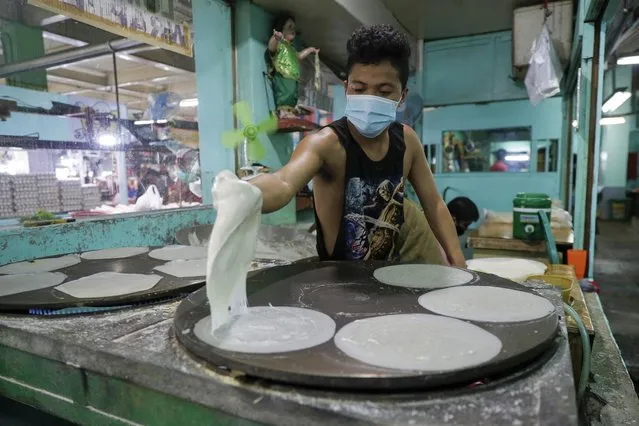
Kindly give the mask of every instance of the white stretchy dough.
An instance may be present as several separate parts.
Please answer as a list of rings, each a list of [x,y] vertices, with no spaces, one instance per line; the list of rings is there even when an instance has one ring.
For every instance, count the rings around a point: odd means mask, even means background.
[[[10,264],[0,267],[0,274],[29,274],[53,271],[71,266],[80,263],[80,257],[76,255],[66,255],[61,257],[37,259],[33,261],[27,261]]]
[[[336,324],[330,317],[320,312],[308,309],[293,307],[249,307],[246,312],[238,316],[234,316],[211,334],[211,317],[206,317],[198,322],[194,329],[195,335],[201,340],[217,348],[229,351],[248,353],[277,353],[288,352],[310,348],[330,340],[334,335]]]
[[[213,203],[217,213],[208,246],[206,290],[211,310],[211,333],[226,322],[230,316],[245,313],[247,309],[246,278],[254,255],[261,217],[262,193],[258,188],[240,179],[230,171],[223,171],[217,175],[212,189]]]
[[[500,353],[502,346],[500,339],[478,326],[452,318],[425,314],[399,314],[364,319],[351,322],[338,331],[334,339],[337,348],[352,358],[367,364],[394,369],[427,372],[449,372],[474,367],[488,362]]]
[[[202,277],[206,277],[206,259],[197,259],[195,260],[177,260],[165,263],[166,264],[155,267],[154,269],[165,274],[181,278]]]
[[[112,248],[106,249],[87,252],[81,254],[81,258],[85,260],[100,260],[119,259],[131,257],[148,252],[148,247],[124,247],[122,248]]]
[[[0,296],[4,296],[26,292],[40,289],[55,286],[61,283],[67,278],[65,274],[57,272],[44,272],[42,273],[29,274],[7,275],[0,276]]]
[[[451,267],[429,264],[408,264],[404,265],[396,265],[379,268],[374,271],[374,278],[383,283],[388,285],[412,288],[432,289],[456,286],[466,284],[473,280],[474,275],[470,272]]]
[[[502,288],[486,286],[463,286],[465,287],[449,288],[432,291],[421,296],[418,301],[421,306],[435,313],[452,317],[483,322],[512,322],[531,321],[545,317],[555,311],[554,306],[545,298],[526,292]]]
[[[543,263],[529,259],[513,258],[480,258],[478,259],[472,259],[467,262],[468,269],[480,272],[489,273],[507,279],[514,281],[521,282],[525,281],[530,275],[539,275],[544,274],[547,268]]]
[[[101,272],[59,285],[56,289],[69,295],[76,298],[99,298],[120,296],[148,290],[154,287],[163,277],[153,274],[149,275],[111,272]]]
[[[207,256],[207,247],[195,246],[172,245],[153,250],[149,254],[150,257],[160,260],[170,261],[177,260],[186,260],[205,259]]]

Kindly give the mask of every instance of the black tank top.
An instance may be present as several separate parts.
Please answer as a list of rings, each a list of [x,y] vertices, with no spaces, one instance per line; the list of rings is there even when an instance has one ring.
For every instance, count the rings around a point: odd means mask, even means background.
[[[398,235],[404,219],[403,208],[404,189],[403,166],[405,147],[403,125],[397,122],[392,123],[389,128],[389,148],[385,157],[379,161],[371,160],[353,138],[348,128],[346,116],[328,125],[337,135],[346,152],[346,165],[344,186],[343,212],[333,254],[329,255],[325,245],[324,233],[316,211],[315,216],[317,227],[317,249],[320,260],[382,260],[399,261]]]

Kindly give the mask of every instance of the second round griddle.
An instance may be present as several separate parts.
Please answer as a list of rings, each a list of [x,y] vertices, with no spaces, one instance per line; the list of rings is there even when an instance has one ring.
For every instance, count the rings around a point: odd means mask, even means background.
[[[118,296],[91,298],[77,298],[55,289],[53,286],[5,296],[0,296],[0,312],[19,313],[26,313],[31,310],[55,310],[78,307],[114,307],[168,299],[178,297],[192,292],[205,285],[205,276],[180,278],[154,270],[155,267],[169,262],[150,257],[149,253],[157,247],[151,247],[148,252],[120,259],[103,259],[89,260],[83,259],[78,263],[68,267],[54,270],[68,276],[63,283],[75,280],[102,272],[111,272],[139,274],[155,274],[162,277],[160,281],[149,290]],[[254,259],[251,266],[254,269],[276,265],[284,265],[290,263],[285,261],[262,259]],[[24,274],[24,279],[29,280],[29,274]]]
[[[195,324],[211,313],[204,288],[186,298],[178,308],[175,319],[176,336],[186,349],[198,357],[218,367],[238,371],[250,376],[299,385],[331,388],[385,390],[419,389],[471,382],[483,378],[502,375],[527,366],[549,350],[553,350],[558,328],[558,316],[554,313],[538,320],[514,323],[488,323],[468,321],[500,337],[503,346],[501,352],[489,362],[475,367],[451,372],[417,372],[383,368],[365,364],[349,357],[337,349],[332,339],[324,344],[305,350],[269,355],[236,353],[220,350],[199,340],[193,332]],[[383,315],[414,313],[433,313],[418,305],[418,298],[425,290],[389,286],[378,282],[373,276],[374,270],[387,264],[379,262],[313,262],[272,268],[258,272],[247,279],[247,292],[250,306],[290,306],[307,308],[323,312],[335,320],[338,329],[355,320]],[[474,280],[465,285],[493,286],[534,293],[528,288],[492,275],[473,272]]]

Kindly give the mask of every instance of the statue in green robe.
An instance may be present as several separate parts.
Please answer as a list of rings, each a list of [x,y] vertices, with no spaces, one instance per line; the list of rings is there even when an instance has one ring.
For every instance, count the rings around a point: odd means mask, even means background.
[[[285,14],[277,17],[274,24],[273,33],[268,43],[267,58],[269,65],[269,75],[271,79],[277,112],[279,118],[292,118],[301,114],[297,106],[298,99],[300,72],[300,62],[313,53],[317,54],[320,49],[310,47],[298,52],[294,44],[296,36],[296,26],[294,18],[290,15]]]

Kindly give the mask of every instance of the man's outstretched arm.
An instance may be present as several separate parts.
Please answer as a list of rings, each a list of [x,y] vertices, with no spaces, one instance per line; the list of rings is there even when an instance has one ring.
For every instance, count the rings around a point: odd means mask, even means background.
[[[262,212],[269,213],[279,210],[289,203],[298,192],[319,172],[324,162],[323,152],[328,138],[334,137],[334,133],[330,129],[326,129],[305,137],[296,148],[289,162],[282,168],[275,173],[260,175],[248,181],[261,190],[263,195],[263,201]]]

